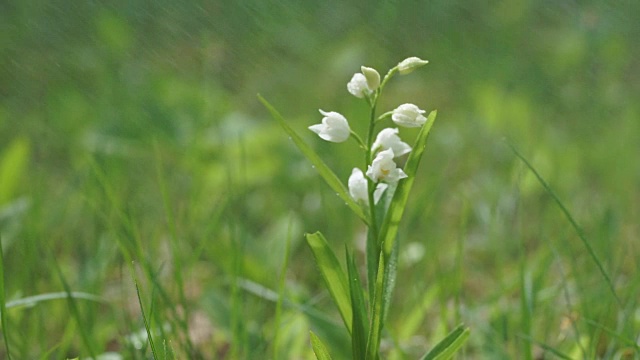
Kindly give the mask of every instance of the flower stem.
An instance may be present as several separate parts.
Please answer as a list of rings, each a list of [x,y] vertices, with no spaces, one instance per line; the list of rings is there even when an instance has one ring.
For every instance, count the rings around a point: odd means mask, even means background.
[[[378,96],[381,93],[379,88],[374,96],[374,99],[371,103],[371,110],[367,138],[367,145],[365,155],[366,166],[370,165],[372,161],[372,150],[373,136],[375,127],[376,119],[375,115]],[[378,230],[376,214],[374,194],[376,185],[370,178],[367,178],[368,186],[368,194],[370,213],[370,230],[372,233],[374,241],[378,242]]]
[[[365,152],[368,151],[368,147],[367,146],[358,134],[352,130],[350,132],[351,135],[354,139],[359,144],[361,148],[365,150]]]

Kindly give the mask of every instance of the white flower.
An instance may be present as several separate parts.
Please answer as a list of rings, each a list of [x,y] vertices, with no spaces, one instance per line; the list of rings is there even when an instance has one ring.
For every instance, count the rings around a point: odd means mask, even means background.
[[[363,66],[361,66],[361,70],[366,79],[368,88],[372,91],[374,91],[379,87],[380,83],[380,75],[375,69]]]
[[[368,183],[362,171],[358,168],[354,168],[349,178],[348,182],[349,192],[352,198],[357,201],[369,205],[368,192]],[[374,194],[374,199],[375,203],[377,203],[388,186],[388,185],[383,183],[379,183],[376,187]]]
[[[360,73],[355,73],[352,78],[347,85],[348,91],[353,95],[359,98],[363,98],[366,95],[370,94],[373,90],[368,87],[367,79],[364,74]]]
[[[428,62],[427,60],[423,60],[417,57],[410,57],[400,62],[397,66],[399,72],[403,75],[407,74],[419,67],[426,65]]]
[[[406,143],[401,141],[398,135],[399,130],[396,128],[385,128],[378,134],[375,141],[372,146],[373,151],[390,149],[393,151],[394,157],[398,157],[403,155],[411,151],[411,147]]]
[[[372,163],[368,168],[366,175],[375,182],[383,181],[390,182],[395,182],[408,176],[402,171],[404,170],[397,168],[393,159],[394,155],[392,149],[388,149],[378,153]]]
[[[392,120],[398,125],[406,127],[419,127],[423,125],[428,119],[422,115],[426,111],[419,109],[415,104],[402,104],[396,108],[393,112],[392,116]]]
[[[326,112],[322,110],[318,110],[324,117],[321,124],[316,124],[309,127],[309,129],[319,135],[324,140],[337,143],[346,141],[350,135],[350,128],[347,119],[339,113],[335,112]]]

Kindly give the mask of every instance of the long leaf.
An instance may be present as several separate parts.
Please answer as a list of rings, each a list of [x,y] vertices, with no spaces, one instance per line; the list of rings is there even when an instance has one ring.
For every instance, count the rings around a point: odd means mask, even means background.
[[[136,290],[136,292],[143,320],[147,336],[147,340],[151,348],[153,360],[159,359],[156,349],[151,330],[149,322],[146,315],[141,296],[140,291],[137,280],[135,274],[132,274]]]
[[[535,176],[545,190],[553,199],[572,226],[585,247],[587,251],[595,263],[609,288],[618,305],[622,306],[622,302],[617,294],[613,283],[586,237],[582,229],[574,219],[570,212],[544,179],[530,163],[511,143],[507,142],[508,145],[514,153],[526,166]]]
[[[327,287],[338,309],[348,331],[352,334],[352,311],[351,302],[349,294],[349,287],[347,278],[340,265],[337,258],[324,237],[320,232],[310,234],[306,234],[306,240],[313,253],[315,259]]]
[[[423,356],[420,360],[443,360],[450,359],[455,353],[458,350],[463,346],[469,336],[469,328],[464,327],[462,324],[458,326],[451,332],[430,351]]]
[[[371,322],[365,359],[370,360],[377,360],[379,357],[379,348],[384,319],[384,292],[386,276],[387,274],[385,270],[385,255],[381,252],[380,254],[374,292],[374,298],[372,299],[371,312]]]
[[[96,351],[93,343],[93,339],[89,336],[91,333],[85,326],[85,324],[81,318],[79,309],[76,300],[72,295],[72,292],[70,287],[64,276],[56,259],[52,257],[52,261],[55,270],[63,286],[64,291],[68,294],[67,299],[69,309],[71,313],[71,317],[75,319],[77,324],[80,329],[80,337],[86,348],[91,358],[95,358]],[[51,250],[49,253],[53,253]]]
[[[4,279],[4,257],[2,249],[2,244],[1,233],[0,235],[0,319],[7,357],[10,360],[11,360],[11,356],[10,347],[8,336],[8,331],[6,315],[5,290]]]
[[[437,116],[437,111],[432,111],[429,115],[426,124],[422,127],[407,161],[403,171],[409,176],[399,182],[381,228],[380,235],[379,244],[383,244],[384,248],[385,258],[391,254],[397,233],[399,224],[402,218],[417,171],[421,159],[425,149],[428,136]]]
[[[329,168],[315,151],[308,145],[304,141],[286,122],[280,113],[266,100],[258,94],[258,98],[269,111],[274,119],[278,122],[300,150],[312,164],[325,181],[349,207],[349,208],[367,224],[369,224],[369,220],[358,203],[355,202],[342,182],[333,171]]]
[[[366,312],[363,289],[360,281],[359,276],[355,262],[354,256],[347,251],[347,258],[348,272],[351,300],[352,311],[353,315],[352,320],[353,327],[352,336],[352,355],[353,359],[363,359],[366,353],[367,341],[367,332],[368,334]]]
[[[326,347],[318,337],[312,332],[310,332],[311,344],[317,360],[331,360],[331,357]]]

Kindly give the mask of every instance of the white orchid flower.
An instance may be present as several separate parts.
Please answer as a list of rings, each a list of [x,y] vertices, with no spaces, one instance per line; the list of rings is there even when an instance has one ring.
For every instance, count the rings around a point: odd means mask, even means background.
[[[351,131],[347,119],[342,114],[335,112],[326,112],[322,110],[318,110],[324,117],[322,123],[309,126],[309,129],[319,135],[319,137],[327,141],[339,143],[345,141],[349,138]]]
[[[419,127],[423,125],[428,119],[424,116],[425,110],[421,110],[417,105],[407,103],[399,106],[392,112],[392,119],[397,125],[405,127]]]
[[[348,183],[349,192],[352,198],[358,202],[364,203],[365,205],[369,205],[368,190],[368,184],[367,180],[364,176],[363,172],[358,168],[354,168],[349,178]],[[387,189],[388,185],[383,183],[379,183],[376,187],[374,194],[374,200],[377,204],[386,189]]]
[[[373,151],[383,150],[390,149],[393,151],[394,157],[398,157],[408,153],[411,151],[411,147],[406,143],[401,140],[398,135],[399,131],[397,128],[386,128],[379,132],[375,141],[372,146]]]
[[[407,176],[402,169],[398,168],[393,160],[394,154],[391,148],[378,153],[372,163],[368,168],[366,175],[375,182],[383,181],[391,183],[407,177]]]
[[[352,78],[347,85],[348,91],[353,95],[359,98],[363,98],[367,95],[372,93],[373,91],[369,86],[366,78],[364,74],[360,73],[355,73]]]

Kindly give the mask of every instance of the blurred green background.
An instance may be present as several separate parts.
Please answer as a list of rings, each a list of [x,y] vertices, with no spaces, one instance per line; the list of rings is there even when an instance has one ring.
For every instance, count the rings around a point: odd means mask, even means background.
[[[345,113],[355,131],[365,130],[367,106],[346,92],[346,82],[364,64],[384,73],[407,56],[429,59],[430,65],[388,84],[380,108],[384,112],[408,101],[439,112],[400,234],[403,252],[385,347],[389,358],[416,358],[461,320],[473,330],[464,358],[547,358],[554,350],[575,358],[638,356],[639,311],[640,125],[640,1],[273,1],[0,1],[0,231],[3,246],[7,301],[64,290],[56,265],[72,290],[100,295],[107,303],[79,302],[75,316],[64,299],[8,309],[9,340],[16,358],[89,356],[91,352],[118,352],[126,358],[144,358],[145,348],[133,340],[143,326],[129,265],[138,269],[145,306],[155,327],[169,326],[157,336],[177,358],[262,358],[266,352],[280,358],[309,358],[308,329],[322,333],[323,323],[308,313],[311,307],[332,321],[338,319],[301,234],[321,230],[338,251],[347,243],[356,247],[365,229],[323,182],[257,100],[258,92],[271,102],[344,181],[362,158],[355,143],[327,144],[305,129],[320,120],[318,109]],[[505,139],[519,149],[545,178],[581,226],[616,287],[621,304],[616,303],[590,255],[552,199],[506,145]],[[279,318],[265,289],[277,290],[287,239],[291,240],[291,258],[286,274],[286,303]],[[338,355],[345,352],[339,339],[331,343]],[[417,133],[403,128],[401,135],[409,140]]]

